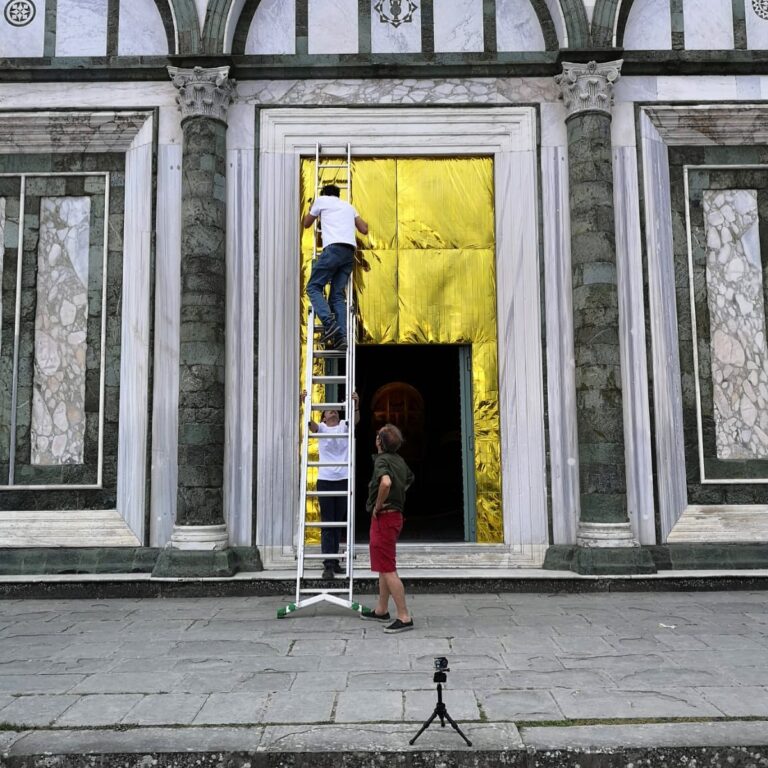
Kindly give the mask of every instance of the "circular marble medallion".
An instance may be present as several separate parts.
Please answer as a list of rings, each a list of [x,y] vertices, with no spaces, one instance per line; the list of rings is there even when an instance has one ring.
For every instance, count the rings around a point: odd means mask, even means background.
[[[756,15],[765,20],[768,20],[768,0],[752,0],[752,4]]]
[[[7,22],[11,25],[17,27],[25,26],[32,22],[36,14],[36,9],[32,0],[10,0],[6,5],[4,11],[4,15]]]

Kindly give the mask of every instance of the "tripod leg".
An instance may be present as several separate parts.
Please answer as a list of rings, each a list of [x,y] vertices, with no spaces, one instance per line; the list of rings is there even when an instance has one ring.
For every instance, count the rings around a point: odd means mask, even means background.
[[[417,733],[409,742],[410,745],[413,745],[418,738],[429,726],[438,714],[437,708],[430,717],[424,723],[420,729]]]
[[[450,724],[462,738],[470,748],[473,745],[470,741],[462,731],[446,710],[444,713],[445,718],[447,719]]]

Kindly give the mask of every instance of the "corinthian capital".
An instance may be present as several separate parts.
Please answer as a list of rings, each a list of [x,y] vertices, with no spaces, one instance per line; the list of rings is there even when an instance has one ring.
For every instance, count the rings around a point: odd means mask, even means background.
[[[613,85],[619,78],[623,59],[599,64],[594,61],[584,64],[563,62],[563,73],[554,77],[561,90],[561,94],[569,117],[580,112],[589,111],[600,111],[610,115],[613,102]]]
[[[209,117],[227,123],[227,112],[233,98],[234,82],[228,78],[229,66],[210,68],[195,67],[190,69],[167,66],[172,81],[178,90],[177,101],[183,120],[189,117]]]

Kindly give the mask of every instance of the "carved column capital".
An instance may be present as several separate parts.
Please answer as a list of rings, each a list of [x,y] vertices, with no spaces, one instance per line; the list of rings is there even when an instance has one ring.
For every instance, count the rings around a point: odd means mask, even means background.
[[[561,94],[567,111],[567,118],[581,112],[592,111],[603,112],[610,115],[613,102],[613,86],[619,78],[623,59],[599,64],[593,60],[587,64],[563,62],[563,73],[554,78],[561,90]]]
[[[207,117],[218,120],[226,124],[228,108],[233,100],[235,81],[229,79],[229,66],[210,68],[194,67],[193,69],[168,66],[168,71],[174,85],[178,90],[177,101],[183,120],[190,117]]]

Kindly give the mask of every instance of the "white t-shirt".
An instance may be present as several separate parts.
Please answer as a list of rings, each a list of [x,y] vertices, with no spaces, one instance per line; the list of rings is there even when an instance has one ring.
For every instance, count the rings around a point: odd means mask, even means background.
[[[310,209],[310,214],[315,217],[320,216],[323,248],[335,243],[344,243],[354,246],[356,242],[356,234],[355,220],[358,214],[354,207],[349,203],[334,196],[321,195],[313,203]]]
[[[348,440],[346,436],[337,439],[331,438],[319,440],[319,462],[343,462],[346,466],[348,454]],[[327,480],[348,480],[347,466],[337,467],[320,467],[318,471],[318,479]],[[331,427],[322,422],[318,423],[318,433],[344,433],[348,431],[347,422],[341,421],[338,425]]]

